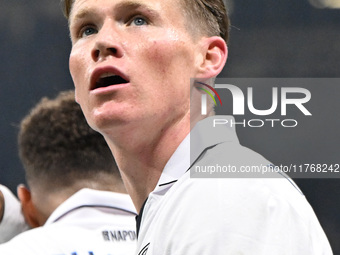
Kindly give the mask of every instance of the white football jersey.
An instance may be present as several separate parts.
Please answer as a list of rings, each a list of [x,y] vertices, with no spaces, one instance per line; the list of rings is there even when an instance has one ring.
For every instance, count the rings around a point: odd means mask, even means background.
[[[181,143],[166,165],[155,189],[150,193],[142,211],[139,232],[137,254],[142,255],[234,255],[238,254],[251,255],[313,255],[331,255],[332,251],[326,236],[307,200],[291,179],[281,173],[274,173],[270,175],[252,174],[249,179],[239,174],[238,176],[224,172],[223,175],[212,176],[209,172],[202,173],[198,172],[213,166],[220,169],[228,169],[228,165],[235,166],[239,169],[243,166],[265,166],[271,164],[265,158],[251,150],[240,145],[234,129],[227,126],[213,127],[212,122],[214,117],[209,117],[196,125],[189,136]]]
[[[48,219],[44,226],[27,231],[17,236],[7,243],[0,245],[0,255],[16,255],[20,254],[31,255],[120,255],[134,254],[136,247],[135,215],[136,215],[134,207],[130,198],[127,194],[122,194],[110,192],[87,189],[82,189],[59,206]]]

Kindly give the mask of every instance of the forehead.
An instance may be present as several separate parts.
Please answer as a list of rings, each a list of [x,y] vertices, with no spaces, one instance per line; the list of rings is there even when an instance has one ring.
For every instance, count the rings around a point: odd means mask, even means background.
[[[161,15],[170,15],[175,18],[177,18],[181,15],[180,0],[75,0],[72,7],[70,15],[70,21],[75,18],[77,18],[86,14],[91,14],[105,10],[110,10],[121,11],[142,8],[149,10],[151,12],[156,12]]]

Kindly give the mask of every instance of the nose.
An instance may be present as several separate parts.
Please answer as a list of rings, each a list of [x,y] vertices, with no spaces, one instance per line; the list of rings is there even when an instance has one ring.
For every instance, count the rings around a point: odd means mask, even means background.
[[[123,50],[121,45],[118,40],[119,36],[117,32],[116,30],[115,32],[113,25],[107,24],[101,28],[98,32],[97,34],[95,43],[91,54],[94,61],[102,61],[111,56],[114,57],[119,58],[123,56]]]

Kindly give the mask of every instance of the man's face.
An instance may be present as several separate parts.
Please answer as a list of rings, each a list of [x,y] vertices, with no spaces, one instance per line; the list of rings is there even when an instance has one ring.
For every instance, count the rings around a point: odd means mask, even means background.
[[[151,123],[155,125],[169,125],[189,116],[190,102],[190,78],[195,77],[199,55],[198,46],[185,28],[185,20],[178,0],[76,0],[73,7],[70,18],[70,32],[73,46],[70,58],[70,70],[75,86],[77,100],[80,104],[88,121],[93,128],[104,133],[114,126],[123,124],[135,126]]]

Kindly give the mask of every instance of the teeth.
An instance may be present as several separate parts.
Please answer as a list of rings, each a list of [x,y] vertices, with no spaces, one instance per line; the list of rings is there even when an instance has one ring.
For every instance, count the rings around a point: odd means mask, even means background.
[[[103,78],[115,76],[118,76],[113,73],[107,72],[109,73],[104,73],[99,77],[100,79]]]

